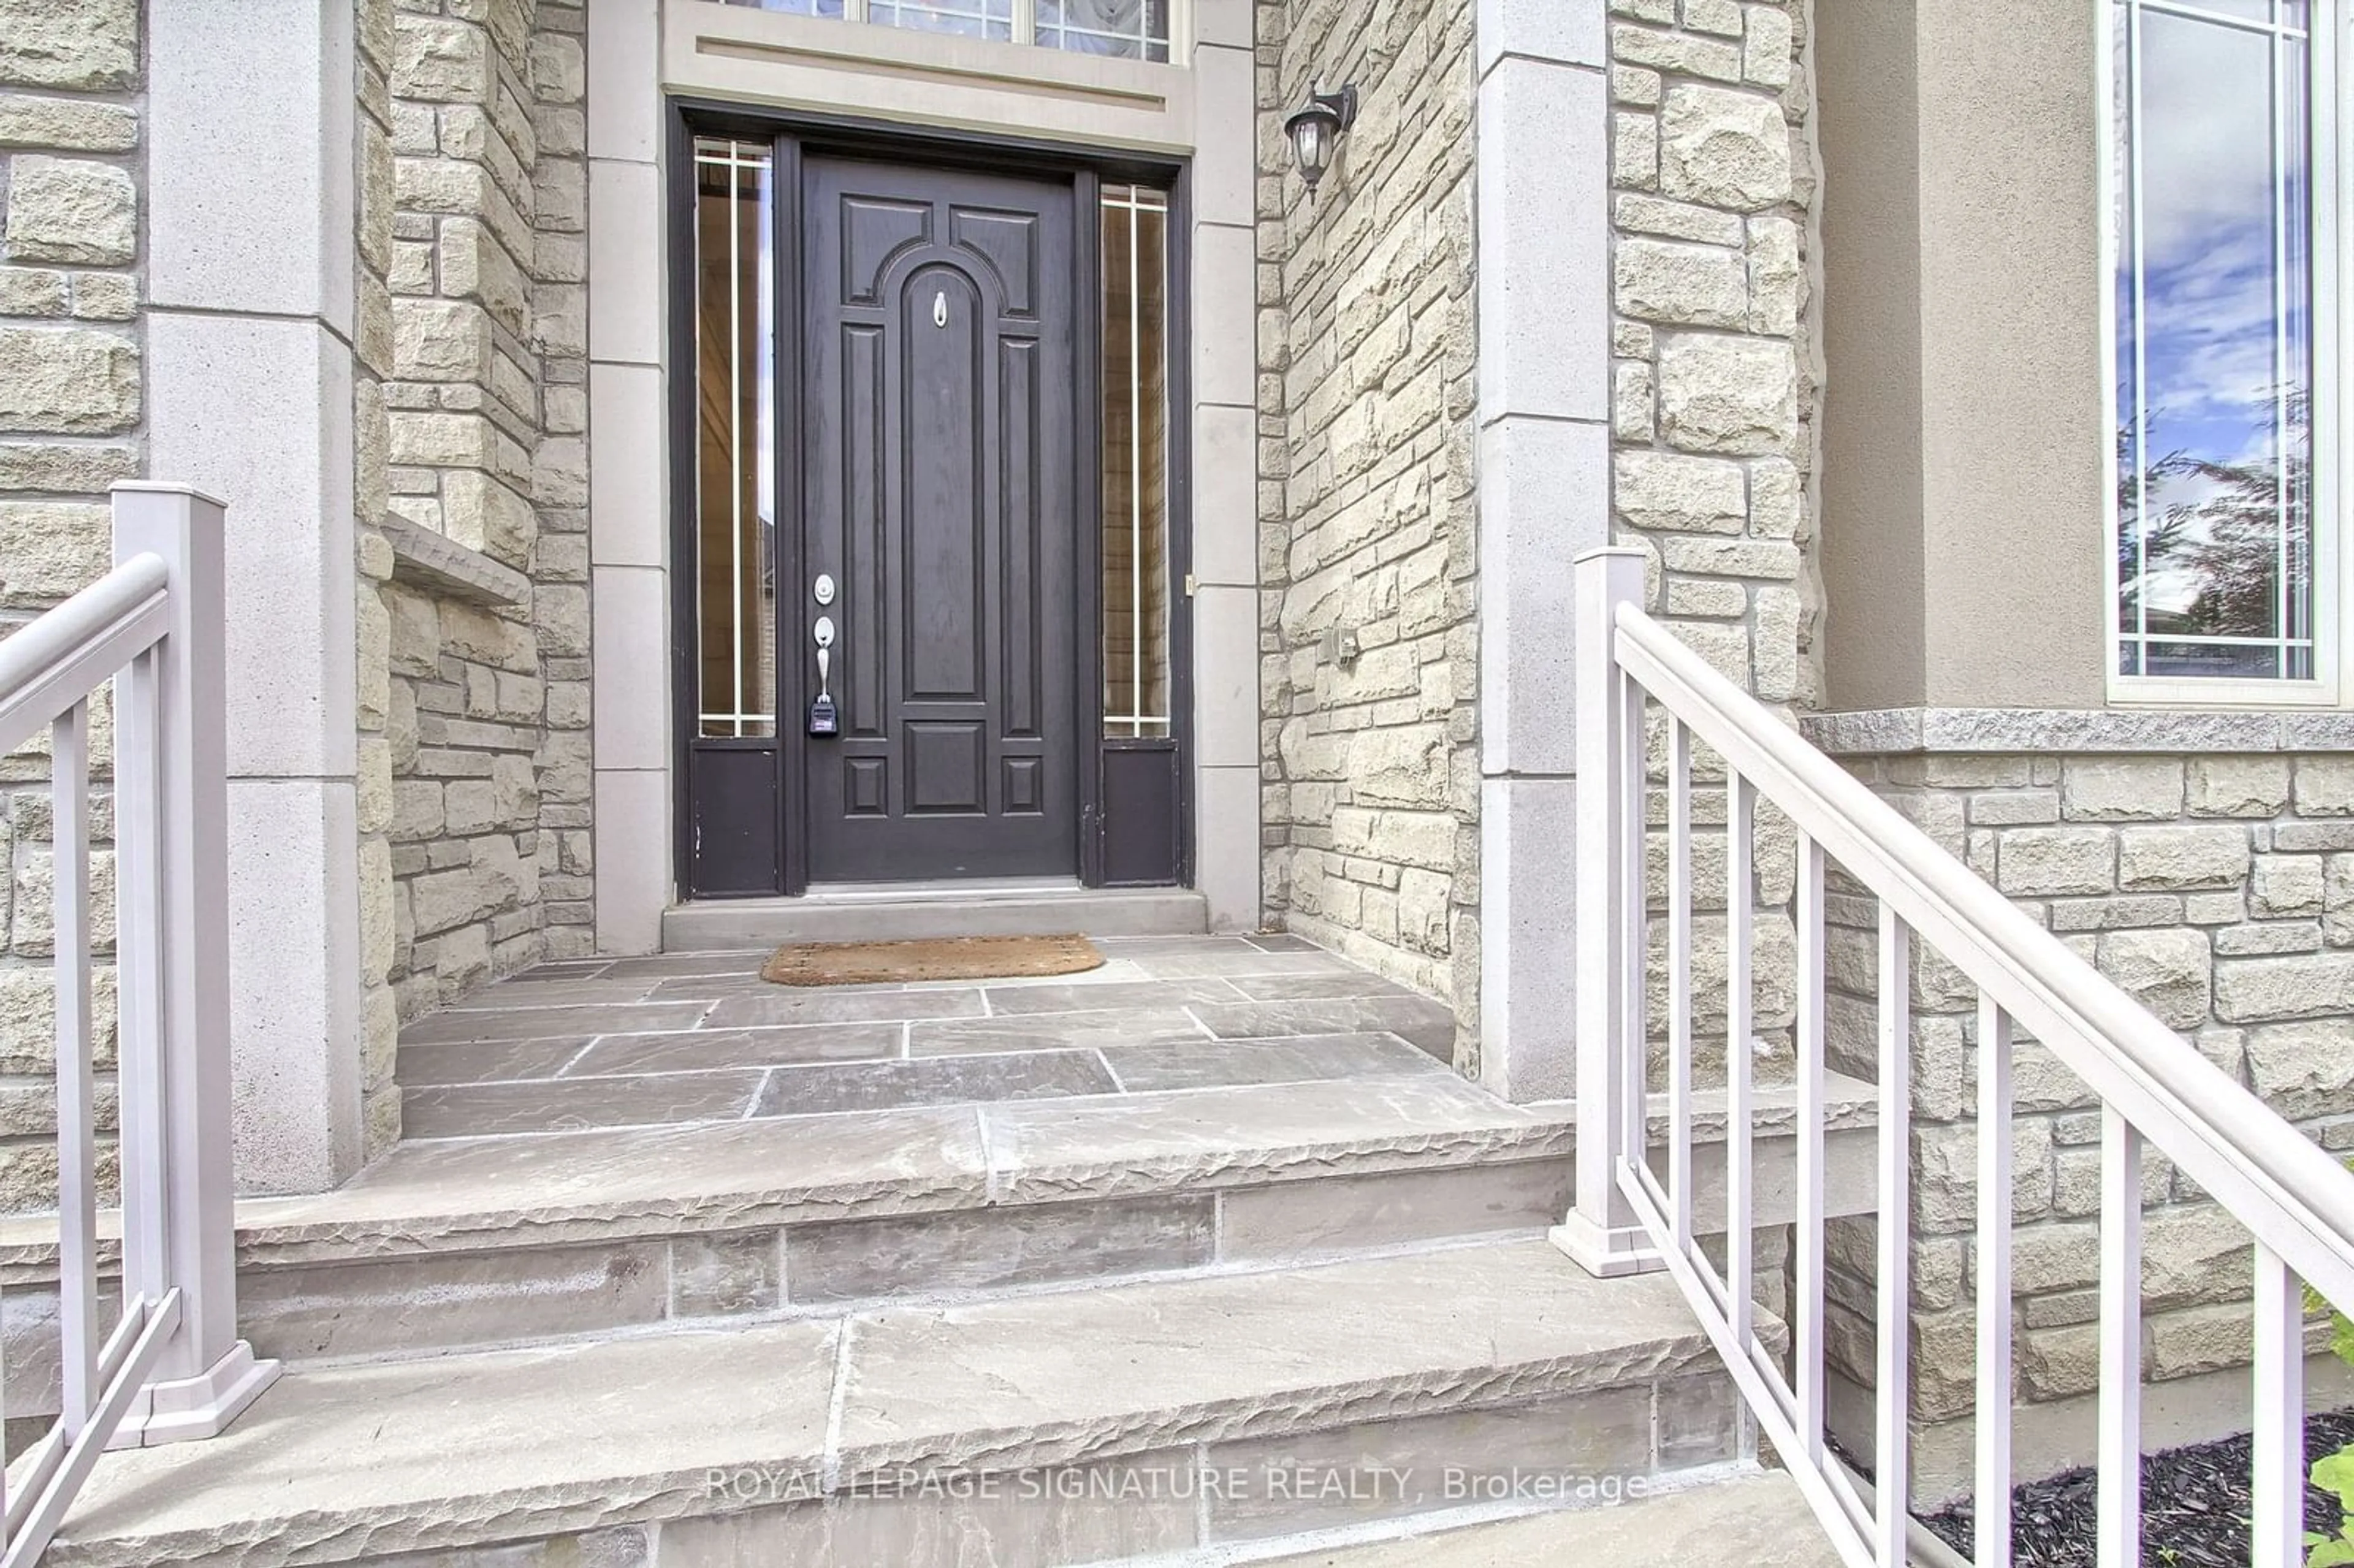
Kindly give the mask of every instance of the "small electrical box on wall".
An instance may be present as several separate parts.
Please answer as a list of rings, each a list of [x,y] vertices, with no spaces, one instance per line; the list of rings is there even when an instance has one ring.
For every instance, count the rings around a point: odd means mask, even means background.
[[[1357,633],[1352,628],[1328,628],[1320,636],[1320,651],[1323,662],[1346,665],[1353,663],[1360,656],[1361,649]]]

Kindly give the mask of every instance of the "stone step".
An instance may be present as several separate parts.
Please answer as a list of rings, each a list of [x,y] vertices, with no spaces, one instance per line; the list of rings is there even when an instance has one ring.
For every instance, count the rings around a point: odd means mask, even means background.
[[[293,1360],[395,1354],[788,1316],[838,1315],[875,1299],[1001,1293],[1143,1275],[1253,1267],[1499,1234],[1537,1235],[1567,1207],[1571,1177],[1567,1125],[1557,1117],[1506,1106],[1440,1069],[1397,1076],[1276,1084],[1075,1100],[1018,1102],[403,1144],[336,1192],[239,1204],[240,1327],[261,1353]],[[56,1409],[58,1369],[54,1220],[0,1222],[0,1316],[12,1417]]]
[[[1660,1275],[1596,1281],[1542,1241],[1509,1241],[1242,1275],[1154,1280],[962,1306],[898,1305],[833,1319],[289,1372],[228,1433],[215,1440],[105,1456],[51,1553],[53,1568],[200,1561],[239,1564],[380,1563],[405,1553],[466,1552],[431,1561],[499,1563],[796,1564],[798,1568],[960,1562],[1047,1564],[1161,1558],[1461,1510],[1468,1495],[1510,1490],[1546,1506],[1590,1501],[1672,1475],[1739,1470],[1748,1447],[1733,1391],[1671,1284]]]
[[[1693,1568],[1702,1564],[1738,1565],[1742,1568],[1836,1568],[1840,1560],[1787,1473],[1761,1472],[1720,1478],[1606,1507],[1551,1512],[1415,1533],[1409,1537],[1252,1559],[1268,1568],[1527,1568],[1532,1564],[1588,1565],[1594,1568]]]
[[[1146,1277],[1281,1266],[1478,1239],[1541,1236],[1572,1201],[1572,1107],[1511,1107],[1441,1070],[1407,1075],[1145,1094],[404,1144],[334,1193],[239,1204],[239,1328],[260,1353],[293,1361],[387,1356],[846,1313],[881,1300],[972,1298]],[[53,1221],[0,1223],[0,1330],[12,1418],[54,1413],[59,1376]],[[1868,1085],[1835,1083],[1831,1210],[1863,1213],[1872,1195]],[[1778,1224],[1789,1214],[1788,1093],[1766,1092],[1757,1160],[1758,1223]],[[1721,1147],[1706,1144],[1697,1153],[1701,1215],[1721,1214]],[[1702,1097],[1694,1119],[1702,1139],[1723,1136]]]
[[[1209,930],[1206,899],[1185,888],[1089,888],[1028,882],[1001,884],[943,882],[813,891],[801,897],[696,901],[671,907],[662,917],[662,944],[667,953],[772,948],[790,943],[983,936],[1080,935],[1108,937],[1197,936]]]

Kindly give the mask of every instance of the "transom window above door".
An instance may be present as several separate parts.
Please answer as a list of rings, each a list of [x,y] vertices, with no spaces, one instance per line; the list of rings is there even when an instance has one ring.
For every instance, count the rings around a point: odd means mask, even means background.
[[[1027,43],[1065,51],[1166,63],[1171,58],[1172,0],[726,0],[730,3],[770,11],[875,24],[1004,42]]]

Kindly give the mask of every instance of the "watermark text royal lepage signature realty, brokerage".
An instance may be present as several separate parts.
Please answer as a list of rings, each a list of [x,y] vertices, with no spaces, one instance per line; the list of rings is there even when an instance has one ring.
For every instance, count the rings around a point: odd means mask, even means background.
[[[705,1474],[705,1495],[740,1504],[815,1501],[828,1496],[1008,1503],[1215,1501],[1242,1504],[1332,1503],[1405,1510],[1499,1504],[1537,1507],[1604,1506],[1641,1499],[1658,1486],[1641,1475],[1512,1467],[1259,1464],[1223,1466],[1174,1459],[975,1472],[913,1467],[883,1468],[843,1477],[829,1487],[819,1471],[799,1467],[713,1468]]]

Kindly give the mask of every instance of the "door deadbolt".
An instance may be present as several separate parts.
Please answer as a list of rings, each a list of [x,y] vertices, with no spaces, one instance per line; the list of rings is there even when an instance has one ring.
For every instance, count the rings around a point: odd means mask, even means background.
[[[835,582],[831,574],[821,574],[817,577],[812,587],[812,596],[816,604],[822,607],[829,606],[833,602],[836,593]]]

